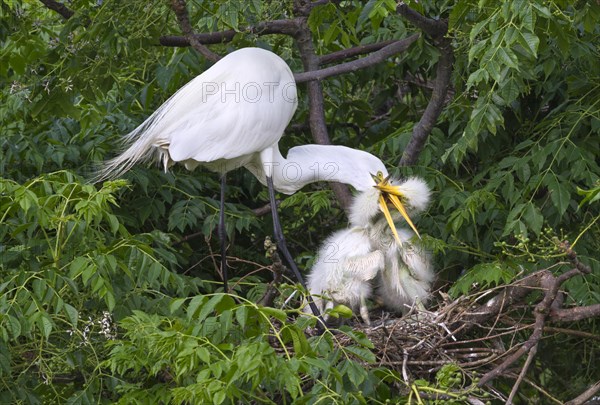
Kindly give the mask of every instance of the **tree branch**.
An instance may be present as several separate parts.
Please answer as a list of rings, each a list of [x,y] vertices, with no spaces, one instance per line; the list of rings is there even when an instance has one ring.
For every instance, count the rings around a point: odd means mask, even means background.
[[[424,17],[401,2],[397,8],[397,12],[434,39],[433,42],[440,52],[440,56],[436,69],[436,77],[434,81],[433,91],[429,102],[421,118],[414,128],[412,136],[403,153],[399,166],[408,166],[416,164],[419,156],[425,144],[443,109],[450,84],[453,63],[454,61],[452,44],[449,38],[444,37],[448,29],[447,21],[439,21]]]
[[[48,8],[58,13],[59,14],[66,20],[70,19],[74,14],[74,11],[65,6],[65,5],[54,0],[40,0],[41,4],[42,3]]]
[[[396,9],[397,12],[418,28],[434,39],[442,37],[447,34],[447,23],[441,21],[428,18],[407,6],[403,1],[400,1]]]
[[[399,42],[396,40],[389,40],[381,42],[356,46],[351,48],[345,49],[325,55],[320,56],[319,61],[320,65],[324,65],[349,58],[377,51],[395,42]]]
[[[440,54],[436,71],[437,74],[434,83],[433,91],[429,102],[424,112],[419,121],[413,129],[412,136],[403,153],[399,166],[407,166],[416,164],[419,156],[444,107],[446,98],[450,85],[453,61],[453,50],[449,39],[444,38],[439,41],[438,46]]]
[[[270,203],[268,203],[263,206],[258,208],[253,209],[252,212],[257,216],[262,216],[271,213],[271,207]],[[277,206],[281,205],[279,200],[276,200]]]
[[[507,358],[498,366],[481,377],[478,386],[482,386],[499,376],[504,374],[508,368],[526,353],[529,353],[528,358],[524,367],[520,374],[524,375],[528,366],[531,362],[531,358],[535,355],[535,351],[543,333],[544,326],[552,307],[558,295],[559,289],[565,281],[575,276],[588,273],[589,267],[579,262],[575,253],[566,241],[559,244],[559,247],[566,253],[568,258],[576,267],[557,277],[556,277],[547,269],[534,273],[539,281],[539,286],[544,293],[543,299],[535,306],[534,313],[535,318],[534,329],[530,337],[520,348]],[[511,393],[516,391],[521,379],[518,379]]]
[[[576,307],[565,309],[551,309],[549,316],[549,320],[553,322],[570,322],[582,320],[591,318],[600,317],[600,304],[593,305],[581,307]]]
[[[295,74],[294,76],[297,83],[301,83],[316,80],[321,80],[328,77],[356,71],[382,62],[391,56],[406,51],[410,45],[419,38],[419,34],[414,34],[409,37],[398,41],[395,41],[379,50],[363,58],[322,69],[305,69],[305,72]],[[314,65],[318,67],[318,60]]]
[[[598,381],[577,397],[565,403],[565,405],[581,405],[585,403],[591,398],[598,392],[600,391],[600,381]]]
[[[264,245],[268,256],[270,256],[272,260],[272,264],[271,268],[273,273],[273,278],[272,282],[268,284],[267,288],[264,294],[258,302],[259,305],[266,306],[271,306],[278,293],[278,287],[281,283],[285,268],[277,251],[276,250],[276,245],[271,242],[270,238],[267,238]]]
[[[204,45],[194,37],[194,33],[190,23],[185,0],[171,0],[171,7],[174,11],[177,17],[181,29],[187,39],[194,49],[207,59],[213,62],[217,61],[222,57],[211,51]]]
[[[231,30],[209,33],[196,33],[192,35],[192,38],[205,45],[216,44],[232,41],[235,35],[241,33],[246,33],[259,35],[280,34],[294,36],[298,29],[298,19],[284,19],[278,20],[263,22],[245,28],[240,31]],[[163,36],[159,38],[159,43],[164,46],[179,47],[185,47],[190,46],[190,42],[187,37],[177,36]]]
[[[309,123],[314,140],[319,144],[326,145],[331,143],[327,130],[324,108],[324,98],[322,88],[320,82],[314,80],[308,82],[307,85],[309,104]],[[305,71],[318,70],[319,64],[319,59],[314,50],[312,42],[312,34],[307,25],[307,17],[303,17],[301,21],[300,27],[295,37],[296,43],[298,47]],[[329,183],[340,205],[344,210],[348,210],[352,199],[352,196],[347,185],[339,183]],[[302,7],[302,0],[295,0],[295,6]],[[296,81],[298,82],[297,75],[295,75]]]

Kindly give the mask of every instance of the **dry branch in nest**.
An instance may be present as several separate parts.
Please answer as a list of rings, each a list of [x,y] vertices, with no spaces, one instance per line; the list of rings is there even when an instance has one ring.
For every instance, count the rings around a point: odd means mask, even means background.
[[[600,316],[600,304],[583,307],[562,308],[562,295],[560,289],[564,282],[573,277],[585,275],[591,272],[591,268],[579,261],[567,242],[559,244],[573,268],[557,276],[548,269],[539,270],[508,285],[487,290],[453,300],[440,292],[442,298],[435,308],[428,310],[412,308],[406,316],[399,318],[382,318],[370,327],[357,327],[372,341],[377,361],[376,366],[384,366],[400,373],[407,384],[419,378],[430,380],[439,369],[447,364],[455,364],[467,375],[479,378],[468,382],[482,388],[490,388],[489,383],[500,376],[514,380],[510,395],[505,397],[495,393],[502,400],[511,403],[523,381],[527,381],[526,374],[536,354],[539,342],[546,333],[573,333],[585,339],[600,341],[600,336],[550,326],[546,324],[578,320]],[[600,391],[600,385],[595,389],[588,390],[571,403],[582,403]],[[350,337],[338,336],[341,345],[351,345],[354,341]],[[540,294],[537,303],[531,303],[531,295],[534,291]],[[540,390],[549,400],[558,401],[549,394]],[[523,338],[531,330],[529,337]]]

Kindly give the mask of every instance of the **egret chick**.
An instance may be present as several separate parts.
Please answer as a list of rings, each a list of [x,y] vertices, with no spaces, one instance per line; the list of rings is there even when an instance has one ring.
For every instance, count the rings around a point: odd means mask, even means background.
[[[429,201],[430,191],[424,181],[416,178],[411,178],[399,184],[379,172],[374,178],[374,187],[362,191],[354,198],[350,211],[350,222],[351,228],[338,231],[328,238],[319,250],[317,263],[313,267],[308,277],[308,288],[318,308],[323,311],[337,304],[345,304],[355,311],[358,309],[364,322],[370,325],[369,312],[365,301],[372,296],[372,282],[377,279],[379,286],[377,292],[385,306],[393,310],[401,310],[412,300],[426,300],[433,275],[427,254],[410,241],[413,232],[403,229],[397,230],[394,222],[399,222],[401,216],[417,232],[408,214],[417,213],[425,209]],[[388,202],[398,208],[398,213],[391,214],[387,206]]]
[[[375,296],[387,308],[396,312],[406,313],[413,305],[418,304],[422,305],[428,300],[434,276],[430,255],[424,250],[412,231],[400,228],[394,233],[390,226],[387,215],[381,215],[380,202],[381,197],[375,188],[359,194],[355,199],[351,208],[350,221],[353,226],[360,226],[368,230],[368,237],[372,249],[381,251],[386,259],[383,268],[378,275]],[[430,199],[430,191],[427,185],[423,180],[413,177],[395,186],[396,180],[388,181],[389,186],[395,187],[400,200],[404,202],[406,213],[412,216],[426,209]],[[396,212],[391,215],[393,223],[399,223],[400,217]]]
[[[366,300],[371,296],[372,290],[371,282],[383,268],[384,262],[384,257],[381,251],[371,249],[368,230],[364,228],[354,227],[335,232],[324,243],[319,250],[316,262],[307,278],[307,285],[316,305],[322,313],[338,304],[343,304],[351,308],[354,312],[359,311],[364,322],[369,326],[370,320]],[[313,312],[309,307],[305,307],[305,312]]]

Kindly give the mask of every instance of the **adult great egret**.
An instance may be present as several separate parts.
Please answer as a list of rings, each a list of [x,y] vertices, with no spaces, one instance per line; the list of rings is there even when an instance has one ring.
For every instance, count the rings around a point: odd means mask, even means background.
[[[375,186],[360,193],[354,198],[350,211],[350,228],[338,231],[328,238],[319,250],[318,258],[308,277],[308,289],[320,312],[330,308],[337,304],[349,305],[354,311],[358,309],[364,322],[370,324],[369,314],[366,301],[372,294],[372,282],[378,283],[375,294],[387,308],[404,313],[415,302],[424,303],[428,298],[431,283],[434,275],[428,254],[417,244],[412,242],[413,233],[406,229],[397,230],[389,221],[396,222],[400,219],[397,213],[391,214],[386,210],[387,201],[391,196],[393,205],[402,205],[399,210],[414,230],[407,213],[415,214],[425,209],[429,201],[430,192],[425,182],[417,178],[411,178],[401,183],[383,176],[383,172],[373,177],[376,182]]]
[[[292,194],[308,183],[325,180],[345,183],[362,192],[374,184],[370,173],[387,172],[382,162],[371,154],[342,146],[306,145],[290,148],[286,160],[279,151],[278,142],[297,108],[297,94],[293,75],[287,64],[274,53],[258,48],[244,48],[229,54],[180,89],[163,104],[147,119],[124,138],[125,148],[121,154],[106,163],[96,177],[96,181],[120,176],[138,163],[154,159],[159,161],[165,170],[176,163],[181,163],[190,171],[200,165],[221,174],[221,212],[219,230],[221,241],[221,263],[225,289],[227,292],[227,277],[224,211],[225,173],[242,166],[251,171],[260,182],[268,186],[276,243],[300,283],[306,288],[304,281],[286,245],[276,209],[275,190],[287,194]],[[314,314],[320,314],[314,303],[310,301]]]

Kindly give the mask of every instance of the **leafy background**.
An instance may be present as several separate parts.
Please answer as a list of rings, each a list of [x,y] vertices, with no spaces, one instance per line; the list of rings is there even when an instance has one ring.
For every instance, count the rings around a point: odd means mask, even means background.
[[[95,165],[119,151],[119,141],[183,84],[211,65],[189,49],[158,46],[160,36],[181,34],[167,2],[74,0],[66,3],[76,13],[68,21],[34,1],[6,0],[0,1],[0,124],[0,403],[187,403],[244,401],[284,403],[402,401],[408,393],[401,376],[382,367],[363,367],[374,360],[370,343],[359,331],[343,330],[355,343],[341,350],[333,333],[308,339],[303,333],[312,321],[296,316],[298,300],[284,301],[296,287],[283,284],[276,310],[255,305],[271,278],[263,244],[272,229],[269,216],[259,217],[252,212],[268,200],[265,189],[246,171],[230,174],[226,217],[237,299],[222,294],[216,268],[219,183],[216,174],[177,168],[165,175],[155,167],[137,167],[123,179],[92,186],[88,181]],[[516,275],[555,265],[560,259],[551,238],[567,239],[594,273],[567,283],[569,304],[588,305],[600,302],[599,160],[600,150],[600,7],[595,1],[502,1],[407,2],[427,17],[448,19],[455,55],[451,96],[415,167],[394,169],[430,97],[430,84],[439,54],[423,37],[408,52],[377,66],[323,81],[326,118],[332,142],[373,152],[397,175],[421,174],[434,190],[434,204],[417,223],[435,257],[439,287],[455,296],[513,280]],[[319,5],[308,20],[318,54],[410,35],[415,30],[395,12],[395,2],[375,0]],[[318,245],[333,229],[345,226],[346,219],[326,184],[311,186],[282,202],[281,215],[290,248],[302,268],[310,267]],[[573,397],[599,376],[592,365],[598,346],[580,345],[574,338],[548,338],[532,379],[561,401]],[[289,17],[294,11],[291,2],[195,1],[187,4],[196,32],[237,29],[257,22]],[[296,72],[303,68],[292,40],[284,36],[258,36],[240,32],[231,43],[210,48],[221,54],[246,46],[261,46],[280,54]],[[282,143],[282,148],[313,142],[307,126],[306,90],[300,86],[300,106]],[[449,389],[456,370],[445,368],[420,385]],[[572,324],[573,329],[598,334],[597,319]]]

